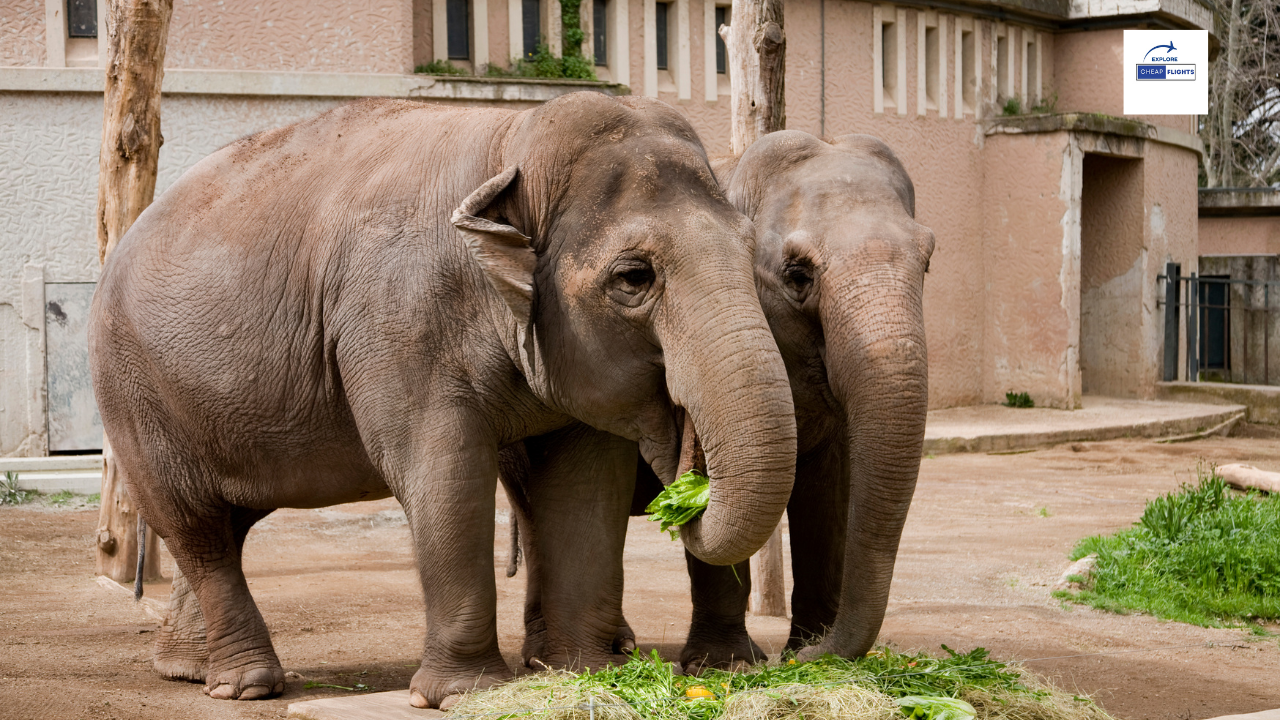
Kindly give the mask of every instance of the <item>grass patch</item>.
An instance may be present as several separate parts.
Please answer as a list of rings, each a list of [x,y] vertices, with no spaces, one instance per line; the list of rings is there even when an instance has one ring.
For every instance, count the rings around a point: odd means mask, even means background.
[[[33,501],[39,494],[38,492],[19,488],[17,474],[11,471],[5,471],[3,479],[0,483],[0,505],[18,505]]]
[[[1141,519],[1134,526],[1110,536],[1092,536],[1081,541],[1070,555],[1073,560],[1097,552],[1098,562],[1083,589],[1079,593],[1059,592],[1055,596],[1117,613],[1140,611],[1162,618],[1208,627],[1240,626],[1280,618],[1280,497],[1232,493],[1221,478],[1200,468],[1197,486],[1183,485],[1180,491],[1148,501]]]
[[[434,60],[429,63],[417,66],[414,72],[420,74],[462,76],[472,75],[469,71],[464,68],[454,65],[450,60]]]
[[[885,647],[855,662],[829,656],[805,664],[789,660],[738,673],[710,670],[697,677],[676,675],[675,666],[662,660],[654,650],[648,657],[637,652],[628,663],[581,674],[553,671],[528,675],[485,691],[465,695],[446,714],[457,719],[479,715],[497,720],[530,716],[560,720],[610,720],[898,720],[904,717],[931,720],[1108,720],[1111,718],[1088,699],[1057,691],[1018,668],[990,660],[984,648],[958,654],[945,648],[949,656],[940,659],[924,654],[902,654]]]

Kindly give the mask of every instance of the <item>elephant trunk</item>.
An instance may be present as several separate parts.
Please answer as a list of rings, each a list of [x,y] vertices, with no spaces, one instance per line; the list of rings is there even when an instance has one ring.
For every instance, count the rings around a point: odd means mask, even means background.
[[[825,276],[820,312],[826,340],[826,364],[832,391],[846,413],[850,493],[840,611],[825,644],[845,657],[861,656],[873,647],[883,621],[901,535],[915,487],[920,464],[928,399],[928,374],[922,307],[923,282],[918,270],[886,263],[872,266],[831,268]]]
[[[663,344],[667,362],[668,387],[673,400],[689,413],[705,456],[710,484],[710,502],[703,516],[681,527],[681,538],[686,548],[699,559],[714,565],[734,564],[748,558],[764,544],[781,518],[790,497],[795,468],[796,428],[791,394],[784,363],[752,287],[736,288],[713,282],[714,273],[691,285],[701,289],[691,308],[673,316],[693,319],[664,333]]]

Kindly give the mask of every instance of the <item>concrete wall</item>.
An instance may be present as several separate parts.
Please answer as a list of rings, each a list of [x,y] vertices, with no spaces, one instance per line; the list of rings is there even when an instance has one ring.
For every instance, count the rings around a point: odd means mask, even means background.
[[[1280,254],[1280,216],[1263,216],[1261,217],[1199,217],[1198,222],[1201,255],[1229,255]]]

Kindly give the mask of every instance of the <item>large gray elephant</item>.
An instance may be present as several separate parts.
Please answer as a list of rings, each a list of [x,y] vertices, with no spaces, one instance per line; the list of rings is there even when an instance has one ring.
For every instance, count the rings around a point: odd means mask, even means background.
[[[789,649],[820,641],[801,650],[801,658],[830,653],[853,658],[871,649],[882,624],[902,529],[913,494],[920,461],[927,401],[927,363],[922,306],[923,280],[935,242],[931,230],[915,222],[914,185],[887,145],[867,135],[845,135],[826,142],[804,132],[784,131],[761,138],[739,158],[713,163],[731,202],[757,224],[758,242],[755,272],[759,297],[787,367],[799,434],[794,487],[788,506],[794,585]],[[570,645],[553,618],[564,617],[567,604],[573,617],[621,616],[620,570],[601,576],[575,575],[572,586],[550,578],[580,564],[588,542],[560,529],[546,529],[563,510],[557,501],[567,489],[589,486],[581,463],[557,461],[566,451],[556,438],[537,438],[504,452],[504,481],[516,502],[528,570],[525,661],[536,667],[549,657],[556,662]],[[751,575],[746,561],[733,568],[711,566],[686,552],[693,596],[693,621],[680,661],[693,673],[705,666],[727,667],[764,657],[744,625]],[[641,462],[630,512],[638,515],[672,475]],[[581,587],[601,577],[610,590],[595,608],[581,608]],[[614,651],[634,647],[634,636],[624,620],[617,620],[618,632],[609,640]],[[610,522],[626,526],[621,512]]]
[[[362,101],[287,127],[239,140],[198,163],[141,216],[107,261],[94,301],[90,334],[91,366],[102,419],[131,496],[168,546],[198,604],[158,641],[156,667],[168,675],[203,681],[212,698],[255,699],[283,692],[284,675],[240,566],[249,527],[278,507],[313,507],[395,495],[407,513],[425,599],[427,632],[421,665],[410,685],[416,707],[448,705],[457,693],[510,678],[497,643],[493,573],[494,495],[501,447],[581,423],[629,440],[660,473],[674,471],[684,423],[698,427],[712,477],[712,503],[702,521],[681,532],[686,548],[709,563],[738,563],[762,545],[787,504],[795,458],[794,414],[784,366],[754,292],[752,225],[724,199],[693,130],[675,111],[655,101],[579,93],[524,112],[434,107],[410,101]]]

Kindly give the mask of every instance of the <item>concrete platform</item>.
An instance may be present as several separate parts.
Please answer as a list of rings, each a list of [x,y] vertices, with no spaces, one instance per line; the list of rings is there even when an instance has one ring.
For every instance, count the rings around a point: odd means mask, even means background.
[[[1280,720],[1280,709],[1275,709],[1253,713],[1222,716],[1210,720]]]
[[[101,454],[91,455],[76,455],[24,458],[0,458],[0,474],[13,471],[17,476],[17,483],[20,488],[37,491],[47,494],[65,491],[86,495],[98,493],[101,487],[103,458]]]
[[[1071,442],[1108,440],[1122,438],[1191,439],[1200,434],[1226,433],[1246,414],[1244,405],[1147,401],[1093,397],[1085,397],[1082,409],[1072,411],[1036,408],[1022,409],[991,405],[936,410],[928,413],[924,451],[925,455],[958,452],[1005,452],[1038,448]]]
[[[1247,407],[1246,421],[1253,423],[1280,425],[1280,386],[1203,382],[1157,382],[1157,396],[1159,400],[1167,401],[1218,404],[1239,404]]]
[[[409,703],[409,690],[401,690],[331,698],[292,703],[288,706],[288,718],[296,720],[418,720],[443,718],[445,713],[434,709],[415,709]]]

